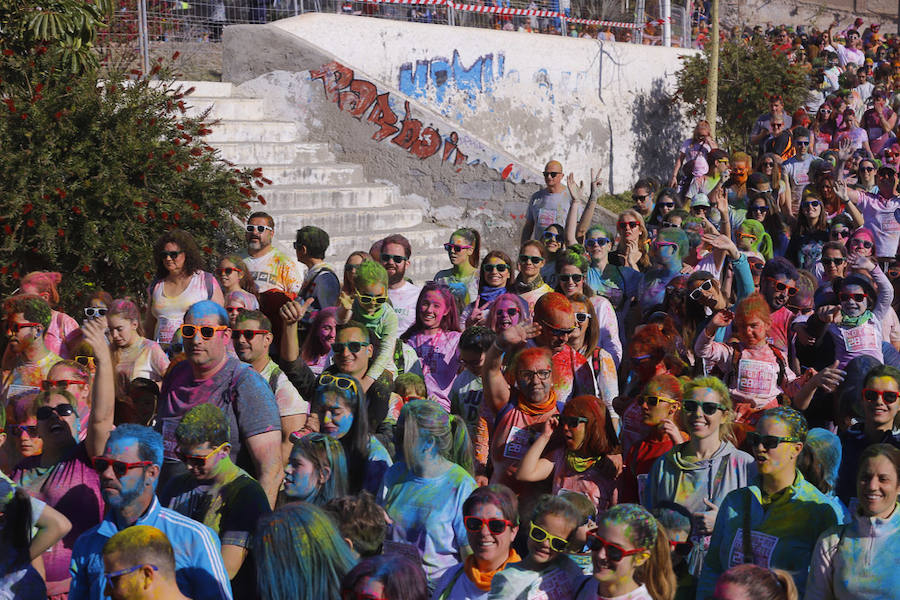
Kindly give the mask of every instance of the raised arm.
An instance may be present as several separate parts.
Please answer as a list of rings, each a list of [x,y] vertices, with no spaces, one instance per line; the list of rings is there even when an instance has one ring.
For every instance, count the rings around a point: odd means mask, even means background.
[[[600,192],[600,187],[602,183],[601,175],[602,170],[598,168],[596,174],[592,168],[591,173],[591,183],[590,196],[578,224],[576,231],[576,239],[583,239],[592,224],[593,218]]]
[[[85,449],[90,457],[102,455],[110,432],[114,426],[115,391],[113,360],[105,333],[105,327],[100,320],[90,320],[83,325],[82,330],[85,339],[90,345],[93,350],[96,368],[92,393],[92,403],[85,442]]]
[[[309,298],[305,302],[291,301],[286,303],[280,308],[279,312],[283,325],[283,330],[280,342],[280,357],[282,361],[288,362],[292,362],[298,359],[300,355],[300,349],[298,333],[298,324],[314,301],[314,298]]]
[[[495,414],[499,413],[509,402],[511,395],[510,387],[505,378],[502,371],[502,360],[504,353],[514,353],[526,346],[528,339],[535,337],[540,331],[540,326],[536,324],[524,325],[519,324],[511,327],[502,332],[486,352],[482,372],[484,395],[484,402]]]
[[[575,182],[574,174],[570,173],[567,178],[567,188],[571,199],[569,208],[566,219],[565,228],[566,245],[571,246],[577,243],[577,238],[576,234],[578,219],[578,209],[583,200],[583,190]]]
[[[523,457],[515,474],[516,480],[526,482],[538,482],[546,480],[553,472],[555,466],[553,462],[541,456],[551,439],[555,428],[558,423],[558,417],[554,416],[542,423],[540,436],[536,438]]]

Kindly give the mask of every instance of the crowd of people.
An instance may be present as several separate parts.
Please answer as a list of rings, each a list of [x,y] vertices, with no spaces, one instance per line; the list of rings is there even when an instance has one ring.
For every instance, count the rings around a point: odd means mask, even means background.
[[[207,266],[189,231],[167,230],[154,243],[155,276],[147,289],[119,299],[93,288],[76,311],[60,302],[61,273],[32,271],[3,303],[5,340],[0,389],[0,598],[447,600],[459,599],[796,600],[891,598],[900,587],[900,427],[900,280],[897,116],[893,50],[879,43],[862,50],[859,31],[809,40],[835,52],[838,80],[857,84],[790,113],[777,95],[748,135],[753,147],[732,154],[718,147],[707,122],[679,147],[673,173],[648,174],[633,185],[633,208],[620,212],[611,231],[595,222],[601,174],[593,172],[586,190],[554,160],[544,168],[545,186],[531,198],[517,255],[485,247],[479,230],[461,227],[444,243],[449,265],[424,283],[406,277],[414,250],[406,237],[395,233],[349,255],[341,272],[326,261],[330,236],[312,224],[295,231],[294,258],[273,247],[275,220],[259,211],[246,220],[246,249]]]

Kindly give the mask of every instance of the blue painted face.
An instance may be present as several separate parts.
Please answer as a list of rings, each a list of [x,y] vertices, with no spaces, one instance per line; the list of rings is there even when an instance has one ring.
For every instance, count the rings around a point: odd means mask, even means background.
[[[137,467],[129,469],[120,477],[116,476],[112,467],[108,467],[100,476],[101,492],[107,504],[116,509],[120,509],[129,505],[139,497],[145,489],[146,467]],[[103,456],[111,460],[127,463],[135,463],[140,462],[138,441],[134,438],[122,438],[108,443]]]
[[[321,432],[326,434],[336,439],[344,437],[349,431],[353,424],[354,416],[347,405],[344,399],[338,394],[334,392],[326,392],[321,399],[316,402],[316,412],[319,418]]]
[[[295,449],[291,453],[289,461],[285,468],[284,491],[285,495],[293,501],[307,501],[314,496],[319,487],[319,475],[311,461],[299,450]]]

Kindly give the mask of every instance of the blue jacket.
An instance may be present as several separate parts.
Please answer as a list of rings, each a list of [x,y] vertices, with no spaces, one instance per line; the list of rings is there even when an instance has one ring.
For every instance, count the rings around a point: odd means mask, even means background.
[[[176,567],[176,580],[182,593],[195,600],[232,600],[230,581],[222,559],[220,543],[216,534],[208,527],[167,508],[162,508],[155,496],[149,508],[135,524],[151,526],[161,530],[168,538],[174,550]],[[73,550],[71,567],[72,580],[69,596],[70,600],[99,600],[107,597],[104,592],[106,584],[105,571],[102,556],[102,548],[107,541],[120,530],[112,510],[107,510],[104,520],[98,525],[82,534],[76,541]]]

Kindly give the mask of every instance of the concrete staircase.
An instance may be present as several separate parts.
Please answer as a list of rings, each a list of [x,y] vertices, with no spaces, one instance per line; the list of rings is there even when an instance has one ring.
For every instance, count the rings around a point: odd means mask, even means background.
[[[391,184],[368,182],[361,165],[340,162],[326,144],[300,140],[300,129],[296,122],[268,120],[265,99],[234,96],[235,91],[231,83],[184,81],[184,89],[194,86],[195,90],[186,100],[189,116],[196,116],[211,106],[210,120],[219,119],[205,141],[221,151],[222,157],[242,167],[262,167],[264,176],[274,183],[261,190],[267,205],[255,204],[252,210],[266,210],[276,221],[276,245],[292,257],[296,229],[306,225],[314,225],[330,233],[331,244],[326,258],[340,273],[347,256],[355,250],[368,250],[372,243],[392,233],[401,233],[410,240],[413,252],[407,275],[419,284],[432,278],[437,271],[450,265],[441,245],[449,240],[452,229],[427,222],[421,208],[401,197],[397,188]]]

